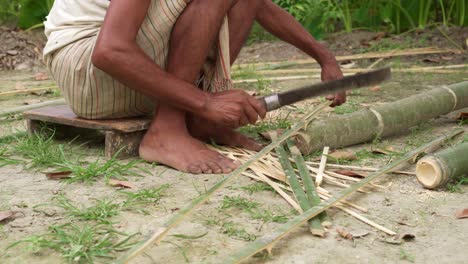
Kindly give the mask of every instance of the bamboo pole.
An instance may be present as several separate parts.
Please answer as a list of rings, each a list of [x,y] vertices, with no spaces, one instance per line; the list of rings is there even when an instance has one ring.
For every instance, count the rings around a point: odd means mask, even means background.
[[[452,146],[454,147],[449,147],[432,155],[426,156],[419,160],[416,167],[416,175],[419,182],[426,188],[433,189],[444,185],[451,179],[459,177],[468,173],[468,143],[463,143],[463,144]]]
[[[402,134],[408,131],[410,127],[413,127],[421,123],[456,110],[468,107],[468,82],[463,82],[449,86],[445,86],[411,96],[401,100],[348,114],[335,117],[333,119],[319,120],[311,124],[307,130],[303,131],[296,136],[297,143],[303,154],[308,154],[314,151],[321,149],[325,146],[329,146],[334,149],[371,141],[377,138],[382,138]]]
[[[373,52],[362,54],[358,54],[342,56],[336,56],[336,61],[359,60],[365,59],[386,58],[417,55],[431,54],[454,53],[459,53],[459,50],[455,49],[440,49],[432,47],[426,48],[420,48],[405,50],[396,50],[385,52]],[[254,67],[273,66],[281,64],[292,65],[314,64],[317,62],[312,59],[303,59],[305,60],[287,61],[264,62],[258,63],[250,63],[235,65],[233,67],[234,70],[241,68],[250,67]]]
[[[0,111],[0,117],[4,117],[7,116],[21,112],[42,107],[56,105],[60,105],[65,104],[65,100],[63,99],[58,99],[56,100],[48,101],[30,105],[22,106],[9,109],[3,110]]]
[[[276,149],[280,162],[289,184],[297,201],[301,207],[302,210],[305,211],[311,208],[312,206],[309,200],[301,186],[295,173],[291,163],[288,158],[288,154],[282,145],[276,146]],[[313,235],[321,237],[325,237],[325,232],[321,225],[321,221],[319,217],[314,217],[308,221],[310,231]]]
[[[232,181],[260,159],[294,134],[309,123],[311,119],[329,105],[329,102],[324,102],[318,106],[310,113],[301,118],[299,122],[292,128],[281,135],[277,141],[273,142],[267,146],[242,165],[213,186],[203,194],[194,199],[190,203],[180,210],[161,228],[155,231],[149,238],[134,246],[126,255],[119,259],[116,263],[127,263],[132,259],[142,253],[148,247],[155,243],[158,244],[166,237],[169,231],[175,227],[211,197],[216,192]]]
[[[278,230],[267,234],[257,239],[253,242],[248,244],[244,248],[222,260],[220,263],[238,263],[265,249],[270,252],[274,245],[281,239],[302,225],[310,219],[316,216],[323,211],[333,206],[366,185],[401,166],[415,155],[424,151],[425,148],[431,145],[447,139],[447,136],[442,136],[431,142],[410,152],[384,167],[380,171],[373,173],[366,178],[355,184],[351,187],[340,192],[339,192],[337,196],[333,197],[317,206],[315,206],[281,226]]]

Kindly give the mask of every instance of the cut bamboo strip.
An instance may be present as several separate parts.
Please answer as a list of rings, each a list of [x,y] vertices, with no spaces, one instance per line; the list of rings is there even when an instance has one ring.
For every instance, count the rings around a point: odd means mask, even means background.
[[[396,235],[396,232],[393,231],[374,222],[351,210],[339,205],[338,205],[334,207],[336,207],[353,216],[363,222],[385,233],[389,235]]]
[[[303,211],[310,209],[312,206],[306,194],[302,188],[295,173],[291,163],[289,160],[288,155],[286,151],[282,145],[276,146],[276,152],[278,155],[280,162],[289,184],[291,188],[296,199],[301,207]],[[308,221],[310,231],[313,235],[321,237],[325,237],[325,232],[321,225],[321,221],[319,217],[314,217]]]
[[[325,169],[327,161],[327,159],[329,151],[329,147],[327,146],[325,146],[323,150],[319,167],[315,181],[316,186],[320,186],[321,185],[323,180],[323,176]]]
[[[331,168],[340,169],[347,169],[357,171],[376,172],[380,169],[369,167],[354,166],[348,165],[332,164],[328,163],[327,166],[327,167]],[[393,174],[416,175],[415,174],[414,172],[404,171],[394,171]],[[310,165],[314,165],[318,166],[320,162],[316,162],[308,161],[306,163]]]
[[[56,105],[60,105],[65,104],[65,100],[63,99],[58,99],[56,100],[48,101],[30,105],[22,106],[14,108],[3,110],[0,111],[0,117],[4,117],[7,116],[21,112],[42,107]]]
[[[374,52],[362,54],[358,54],[342,56],[336,56],[336,61],[359,60],[366,59],[385,58],[418,55],[431,54],[454,53],[459,53],[460,51],[456,49],[440,49],[432,47],[425,48],[420,48],[405,50],[395,50],[387,52]],[[264,62],[258,63],[251,63],[235,65],[233,67],[234,70],[241,68],[251,67],[272,66],[280,64],[294,65],[311,64],[316,64],[317,62],[313,59],[303,59],[305,60],[287,61]]]
[[[214,193],[222,188],[239,176],[252,165],[265,155],[271,151],[298,131],[310,122],[311,119],[329,105],[329,102],[324,102],[318,106],[310,113],[301,118],[299,122],[292,128],[281,135],[277,141],[271,143],[238,168],[232,172],[208,190],[205,193],[194,199],[190,203],[180,210],[165,224],[164,228],[159,229],[151,235],[148,239],[141,242],[136,245],[125,255],[115,263],[127,263],[132,259],[142,253],[149,246],[155,243],[157,244],[164,239],[169,231],[175,227],[213,195]]]
[[[308,200],[311,206],[319,205],[321,201],[316,189],[313,181],[309,171],[305,163],[305,161],[299,149],[294,145],[292,140],[288,140],[287,143],[289,149],[292,155],[302,181],[305,189]],[[332,226],[332,222],[326,211],[325,211],[318,215],[322,226],[328,228]]]
[[[441,140],[446,140],[447,136],[443,136],[408,153],[402,157],[383,168],[380,171],[373,173],[366,178],[355,184],[351,187],[342,191],[335,197],[323,202],[319,205],[308,210],[301,215],[294,218],[274,232],[261,237],[246,246],[226,259],[222,260],[221,263],[238,263],[263,250],[266,249],[270,251],[274,244],[291,232],[309,220],[323,211],[335,205],[342,200],[373,181],[389,172],[394,170],[401,166],[415,155],[422,152],[426,148]]]

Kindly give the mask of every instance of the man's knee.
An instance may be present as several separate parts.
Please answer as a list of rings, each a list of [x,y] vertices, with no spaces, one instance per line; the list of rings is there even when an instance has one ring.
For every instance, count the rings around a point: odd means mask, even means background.
[[[239,0],[215,0],[217,1],[209,0],[193,0],[189,2],[191,6],[196,7],[200,10],[204,12],[208,12],[210,11],[222,13],[227,13],[232,6],[236,4]]]

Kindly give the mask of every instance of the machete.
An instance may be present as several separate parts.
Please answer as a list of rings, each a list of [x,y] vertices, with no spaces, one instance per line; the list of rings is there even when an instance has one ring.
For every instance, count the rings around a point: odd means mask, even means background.
[[[341,79],[323,82],[275,94],[270,95],[260,98],[268,111],[272,111],[284,106],[292,104],[307,99],[318,96],[332,94],[350,89],[366,87],[379,84],[391,78],[391,69],[387,67],[385,68],[379,69],[363,73],[359,73],[354,75],[345,77]]]

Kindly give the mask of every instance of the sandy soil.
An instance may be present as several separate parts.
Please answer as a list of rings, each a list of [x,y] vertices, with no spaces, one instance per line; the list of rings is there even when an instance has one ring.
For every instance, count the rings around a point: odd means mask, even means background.
[[[453,192],[445,188],[434,191],[424,190],[413,176],[388,175],[376,183],[388,187],[384,189],[374,188],[370,194],[355,194],[350,200],[369,209],[366,217],[397,232],[406,232],[416,235],[415,240],[398,245],[383,242],[388,236],[335,209],[329,209],[334,225],[325,239],[315,238],[303,227],[289,235],[274,247],[272,256],[265,258],[252,258],[249,263],[465,263],[468,257],[466,235],[468,231],[468,220],[457,220],[453,213],[468,206],[467,186],[461,186],[459,191]],[[49,225],[64,223],[69,221],[63,210],[51,207],[45,212],[38,211],[34,206],[51,203],[51,198],[61,192],[74,201],[88,205],[92,204],[94,198],[106,198],[116,201],[123,201],[123,196],[120,191],[105,184],[103,180],[90,184],[75,183],[71,184],[49,180],[39,171],[33,171],[17,165],[10,165],[0,168],[0,211],[8,209],[22,212],[18,218],[0,224],[0,257],[3,263],[64,263],[63,259],[54,251],[44,251],[39,254],[32,254],[26,250],[26,244],[7,250],[8,245],[25,237],[46,232]],[[168,236],[160,246],[153,246],[131,263],[193,263],[223,263],[223,258],[246,245],[247,241],[223,233],[221,224],[232,221],[235,227],[257,237],[275,231],[281,224],[255,220],[240,209],[219,209],[224,196],[240,196],[259,203],[261,208],[292,218],[295,214],[292,209],[281,197],[270,191],[262,191],[251,194],[239,188],[254,183],[250,179],[240,178],[214,196],[191,217],[170,233],[197,236],[206,233],[204,237],[194,240]],[[170,188],[159,203],[146,207],[150,214],[124,211],[112,219],[115,228],[128,233],[140,232],[138,239],[142,239],[164,223],[182,207],[218,181],[223,176],[209,175],[198,176],[182,173],[160,166],[141,164],[141,166],[151,171],[151,175],[141,178],[129,177],[130,181],[140,189],[170,184]],[[456,74],[396,74],[391,82],[382,85],[379,92],[363,90],[350,96],[349,102],[359,108],[375,104],[392,101],[425,91],[437,85],[456,83],[467,79],[467,71]],[[386,139],[387,143],[402,151],[408,147],[409,140],[426,142],[457,126],[457,122],[445,117],[427,123],[419,132],[409,133],[400,137]],[[33,73],[9,72],[0,74],[0,91],[4,91],[20,82],[33,87],[50,85],[50,81],[35,82]],[[54,95],[29,95],[0,98],[0,104],[4,108],[22,104],[26,99],[51,99]],[[82,153],[86,153],[90,161],[102,156],[102,144],[88,144],[76,148]],[[269,88],[276,90],[290,89],[316,80],[300,80],[270,83]],[[339,226],[354,233],[369,232],[365,237],[351,241],[340,238],[334,229]],[[11,134],[12,128],[25,129],[21,121],[1,121],[0,135]],[[388,161],[388,157],[361,159],[356,163],[382,167]],[[320,118],[333,118],[334,110],[329,110]],[[317,100],[311,100],[298,107],[302,108],[317,103]],[[354,152],[370,145],[362,145],[348,148]],[[267,44],[280,51],[283,44]],[[251,56],[245,50],[243,57]],[[104,259],[98,263],[111,263]],[[255,86],[244,85],[250,90]],[[292,120],[299,114],[292,114]],[[468,133],[468,127],[464,124],[464,128]],[[406,170],[414,170],[413,165]],[[324,185],[332,191],[333,187]]]

